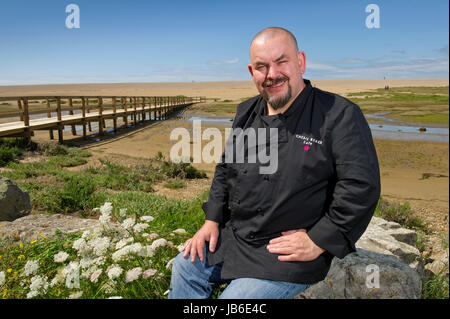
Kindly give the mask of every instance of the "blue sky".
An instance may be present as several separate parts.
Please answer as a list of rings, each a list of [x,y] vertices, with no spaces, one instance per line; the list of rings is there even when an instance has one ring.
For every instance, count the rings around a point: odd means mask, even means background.
[[[126,1],[112,0],[45,0],[41,1],[1,0],[0,5],[0,85],[63,83],[157,82],[250,80],[247,66],[249,62],[248,47],[254,35],[263,28],[270,26],[281,26],[293,32],[307,58],[305,77],[311,79],[368,79],[397,78],[447,78],[449,70],[449,4],[447,0],[386,0],[380,1],[342,0],[338,1],[280,0],[276,1],[230,0],[187,1],[131,0]],[[367,28],[365,23],[367,15],[365,7],[372,2],[380,7],[380,28]],[[80,29],[66,28],[66,6],[72,3],[78,5],[80,12]]]

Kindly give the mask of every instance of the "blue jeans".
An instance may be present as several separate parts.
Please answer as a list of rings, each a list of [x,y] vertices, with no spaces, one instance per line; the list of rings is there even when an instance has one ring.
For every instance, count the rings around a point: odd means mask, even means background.
[[[172,274],[168,299],[203,299],[210,298],[214,287],[221,284],[228,283],[228,285],[219,297],[221,299],[291,299],[295,296],[308,288],[312,284],[303,284],[254,278],[240,278],[229,281],[222,280],[220,276],[222,263],[211,266],[207,266],[206,250],[205,246],[204,253],[204,260],[202,263],[197,256],[193,264],[191,263],[189,254],[186,258],[183,258],[184,251],[178,254],[174,261],[172,268]]]

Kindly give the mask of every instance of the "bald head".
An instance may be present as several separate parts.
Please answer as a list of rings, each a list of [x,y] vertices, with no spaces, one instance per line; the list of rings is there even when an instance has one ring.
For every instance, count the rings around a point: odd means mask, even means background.
[[[262,97],[266,100],[269,112],[281,112],[289,107],[301,91],[305,85],[302,76],[305,71],[305,56],[304,52],[299,52],[297,42],[293,34],[287,30],[279,27],[270,27],[261,31],[254,37],[250,46],[250,63],[248,66],[249,71],[256,86]]]
[[[255,43],[263,43],[268,40],[281,36],[286,36],[290,42],[290,43],[297,53],[298,51],[298,44],[296,39],[294,35],[289,31],[283,28],[279,27],[269,27],[257,33],[253,39],[250,46],[250,50]]]

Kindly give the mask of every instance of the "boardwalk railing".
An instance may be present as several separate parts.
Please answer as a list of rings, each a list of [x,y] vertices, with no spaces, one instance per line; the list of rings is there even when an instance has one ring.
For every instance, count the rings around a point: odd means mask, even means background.
[[[76,126],[81,124],[83,137],[86,138],[87,129],[92,132],[92,123],[98,122],[98,134],[103,136],[106,125],[105,120],[113,120],[113,133],[117,132],[120,119],[122,119],[122,126],[126,128],[131,120],[135,126],[138,121],[146,121],[148,116],[148,120],[161,120],[166,119],[176,112],[192,104],[206,102],[206,97],[164,96],[21,96],[17,97],[0,97],[0,105],[7,109],[0,112],[0,137],[23,137],[29,141],[36,130],[49,130],[50,139],[54,139],[53,130],[58,130],[58,141],[62,144],[64,126],[71,126],[73,135],[77,135]],[[18,107],[18,112],[13,109]]]

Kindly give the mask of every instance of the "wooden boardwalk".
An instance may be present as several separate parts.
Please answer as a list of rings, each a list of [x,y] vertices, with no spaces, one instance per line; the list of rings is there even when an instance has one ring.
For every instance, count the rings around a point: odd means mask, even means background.
[[[165,96],[78,96],[22,96],[18,97],[0,97],[0,105],[16,106],[18,111],[0,113],[0,118],[13,119],[5,123],[0,123],[0,137],[23,137],[30,141],[36,130],[49,130],[50,139],[54,139],[53,131],[58,130],[58,141],[62,144],[64,127],[71,126],[73,135],[77,135],[76,126],[81,124],[83,137],[87,137],[87,128],[92,132],[91,122],[98,122],[98,135],[103,135],[106,127],[105,120],[112,120],[114,133],[118,130],[118,119],[123,118],[123,127],[128,127],[130,118],[134,125],[139,121],[154,120],[162,120],[166,119],[176,112],[195,103],[205,102],[205,97]]]

